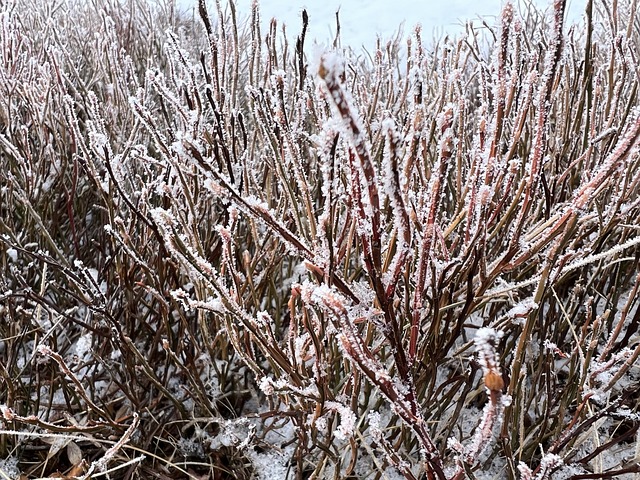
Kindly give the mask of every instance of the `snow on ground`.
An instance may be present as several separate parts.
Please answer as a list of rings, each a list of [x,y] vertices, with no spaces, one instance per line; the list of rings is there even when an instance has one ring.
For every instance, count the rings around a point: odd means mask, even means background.
[[[404,34],[410,33],[414,26],[418,23],[422,25],[425,39],[440,38],[446,33],[453,34],[462,32],[466,21],[473,20],[475,25],[482,26],[481,17],[486,19],[489,24],[494,25],[504,0],[440,0],[436,1],[412,0],[260,0],[263,33],[272,17],[286,24],[290,38],[295,38],[301,27],[301,11],[305,8],[309,15],[309,27],[308,38],[323,43],[333,39],[336,31],[335,12],[339,11],[341,30],[342,46],[352,46],[356,51],[363,46],[370,51],[379,35],[386,40],[394,35],[402,23],[404,25]],[[586,0],[568,0],[568,20],[577,21],[584,11]],[[249,14],[253,0],[235,0],[241,18]],[[197,6],[197,0],[177,0],[179,7],[187,12]],[[552,0],[532,0],[531,3],[542,9],[552,4]],[[529,3],[522,0],[522,8]],[[223,7],[226,0],[222,0]]]

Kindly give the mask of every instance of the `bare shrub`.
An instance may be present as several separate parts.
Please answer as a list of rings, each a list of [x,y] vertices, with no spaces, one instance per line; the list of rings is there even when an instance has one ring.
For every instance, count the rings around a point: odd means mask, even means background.
[[[8,1],[1,4],[0,47],[0,263],[0,395],[4,427],[0,439],[2,458],[18,458],[17,470],[36,477],[56,473],[85,478],[106,471],[119,478],[384,478],[398,473],[405,478],[618,478],[639,468],[623,464],[625,455],[635,455],[638,387],[639,190],[638,31],[635,2],[597,11],[589,1],[583,25],[563,28],[564,2],[557,0],[547,16],[532,13],[523,21],[507,3],[496,28],[483,35],[469,24],[465,38],[446,39],[427,50],[416,28],[402,55],[398,42],[379,43],[369,59],[336,47],[313,61],[305,55],[306,12],[296,45],[287,44],[275,21],[262,33],[256,5],[245,28],[233,6],[212,16],[201,1],[198,19],[181,18],[170,6],[111,2],[101,5],[46,2],[36,9]]]

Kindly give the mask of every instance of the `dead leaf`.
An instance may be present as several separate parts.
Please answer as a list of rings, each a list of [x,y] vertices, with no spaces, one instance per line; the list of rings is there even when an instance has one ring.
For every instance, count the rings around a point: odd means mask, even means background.
[[[72,466],[73,465],[77,465],[81,463],[82,459],[82,452],[80,448],[76,443],[72,441],[72,442],[68,443],[66,450],[67,456]]]

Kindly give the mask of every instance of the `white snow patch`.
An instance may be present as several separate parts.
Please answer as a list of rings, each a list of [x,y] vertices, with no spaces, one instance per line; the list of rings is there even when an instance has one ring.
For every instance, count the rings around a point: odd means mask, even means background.
[[[8,248],[6,251],[7,256],[8,256],[10,261],[14,263],[16,263],[18,258],[18,253],[16,249],[12,248]]]

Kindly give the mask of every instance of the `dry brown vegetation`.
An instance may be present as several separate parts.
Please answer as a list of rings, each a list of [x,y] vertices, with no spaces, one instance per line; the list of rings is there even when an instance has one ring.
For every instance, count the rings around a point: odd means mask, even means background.
[[[257,7],[244,27],[233,5],[213,13],[201,2],[197,18],[178,16],[171,6],[131,2],[0,2],[0,460],[0,478],[297,478],[301,479],[628,478],[640,469],[636,445],[639,423],[640,174],[638,89],[640,29],[635,2],[588,2],[584,24],[563,26],[564,2],[557,0],[546,17],[533,12],[524,20],[507,4],[495,28],[478,30],[469,25],[465,36],[425,47],[418,28],[401,50],[399,42],[379,43],[370,57],[336,47],[314,62],[308,56],[305,17],[295,46],[286,43],[275,25],[261,33]]]

